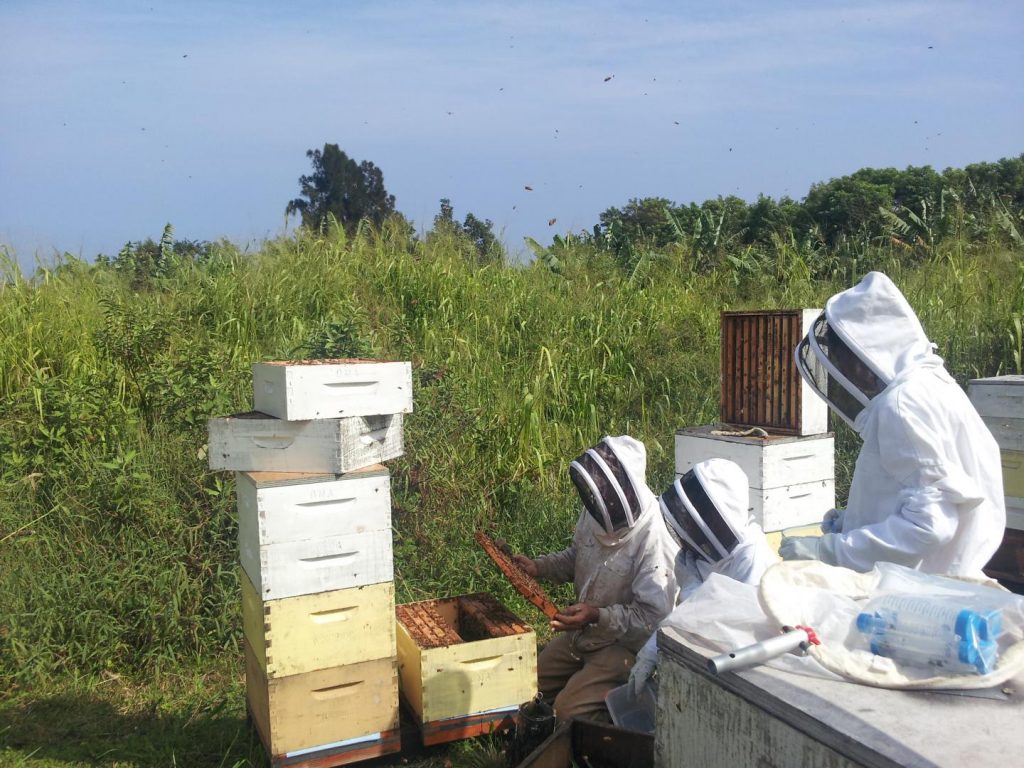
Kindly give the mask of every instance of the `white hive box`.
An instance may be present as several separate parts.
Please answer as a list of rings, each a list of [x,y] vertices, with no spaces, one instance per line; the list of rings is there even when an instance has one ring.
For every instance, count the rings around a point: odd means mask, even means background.
[[[386,658],[277,678],[266,678],[251,649],[245,644],[246,693],[249,710],[261,738],[275,765],[290,764],[285,758],[298,758],[298,751],[327,751],[329,746],[348,741],[370,745],[377,740],[392,741],[399,724],[397,671],[395,658]],[[299,765],[338,765],[342,762],[298,762]]]
[[[1001,449],[1005,451],[1024,452],[1024,375],[1009,375],[971,380],[968,386],[968,393],[971,401],[993,435]]]
[[[968,387],[968,394],[973,404],[999,445],[1005,498],[1007,527],[1013,529],[1024,530],[1024,377],[1018,374],[970,380]]]
[[[401,414],[298,421],[288,421],[255,411],[208,419],[208,461],[211,470],[344,473],[399,457],[403,452],[403,418]]]
[[[392,543],[390,530],[281,543],[256,549],[242,542],[240,563],[264,600],[273,600],[389,581],[393,581]]]
[[[419,724],[424,740],[428,744],[488,731],[488,724],[508,717],[522,703],[531,699],[537,692],[537,653],[535,633],[488,594],[476,594],[398,606],[397,644],[402,693]],[[432,642],[431,632],[441,627],[447,635],[445,642]],[[472,716],[484,714],[482,720]]]
[[[834,456],[834,439],[831,433],[802,436],[772,435],[767,438],[712,435],[713,427],[704,426],[677,430],[675,442],[675,463],[677,476],[685,474],[697,463],[713,458],[729,459],[739,465],[746,474],[750,485],[750,500],[752,515],[766,533],[820,522],[825,513],[835,505]]]
[[[316,473],[236,472],[236,490],[240,541],[257,548],[284,542],[326,538],[391,529],[391,508],[389,474],[385,467],[376,465],[342,475]]]
[[[413,409],[411,362],[384,362],[368,360],[319,360],[258,363],[253,365],[254,407],[257,411],[290,421],[402,413],[410,413]]]
[[[243,570],[240,574],[244,636],[263,673],[269,678],[288,676],[331,667],[396,656],[393,584],[389,582],[264,602]]]

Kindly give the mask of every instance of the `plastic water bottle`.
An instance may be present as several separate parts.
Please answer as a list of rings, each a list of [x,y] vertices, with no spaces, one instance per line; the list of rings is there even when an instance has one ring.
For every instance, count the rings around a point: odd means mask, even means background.
[[[991,609],[979,611],[964,607],[963,600],[939,596],[922,596],[889,594],[870,601],[867,606],[868,610],[859,614],[856,624],[858,630],[866,636],[872,652],[913,666],[934,667],[946,673],[987,673],[994,668],[998,654],[997,638],[1002,631],[1002,617],[998,610]]]

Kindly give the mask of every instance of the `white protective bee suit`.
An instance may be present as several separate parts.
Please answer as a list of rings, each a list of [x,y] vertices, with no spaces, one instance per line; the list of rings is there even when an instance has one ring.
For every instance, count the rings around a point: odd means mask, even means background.
[[[572,543],[566,550],[534,558],[539,577],[557,583],[574,581],[577,602],[598,607],[598,621],[581,629],[560,633],[544,647],[538,660],[539,689],[547,700],[554,698],[555,713],[561,722],[574,717],[607,718],[603,699],[608,690],[626,681],[637,650],[674,605],[677,591],[674,569],[675,551],[658,510],[657,500],[646,484],[646,452],[642,443],[628,436],[606,437],[571,464],[569,472],[585,506],[576,526]]]
[[[659,499],[663,519],[679,549],[676,559],[676,576],[680,586],[678,605],[660,626],[672,626],[691,610],[684,601],[714,573],[748,584],[758,584],[764,572],[780,560],[769,544],[762,529],[750,516],[748,477],[738,465],[726,459],[714,458],[696,464],[691,471],[676,480]],[[629,680],[637,696],[656,666],[656,633],[652,634],[640,651]]]
[[[826,515],[823,537],[785,538],[779,552],[786,559],[815,559],[861,571],[870,570],[877,561],[893,562],[931,573],[982,576],[982,569],[999,545],[1006,525],[999,448],[964,392],[945,369],[906,298],[885,274],[871,271],[859,284],[830,298],[821,316],[795,351],[798,367],[834,412],[850,424],[864,440],[857,460],[846,508]]]

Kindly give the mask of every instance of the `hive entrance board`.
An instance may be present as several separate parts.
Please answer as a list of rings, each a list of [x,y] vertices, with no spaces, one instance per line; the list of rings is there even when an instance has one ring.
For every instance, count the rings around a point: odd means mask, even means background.
[[[454,598],[426,601],[396,606],[397,619],[406,629],[420,648],[437,648],[494,638],[527,633],[531,630],[489,594],[478,593]]]
[[[517,591],[530,602],[540,609],[547,617],[553,619],[559,612],[557,607],[544,590],[534,579],[515,563],[511,556],[497,545],[493,539],[482,531],[477,531],[475,537],[477,541],[491,558]]]

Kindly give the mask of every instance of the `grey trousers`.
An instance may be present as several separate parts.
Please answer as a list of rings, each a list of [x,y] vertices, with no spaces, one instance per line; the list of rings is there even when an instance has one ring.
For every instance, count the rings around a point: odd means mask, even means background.
[[[604,702],[605,696],[609,690],[625,683],[636,658],[634,653],[619,645],[610,645],[595,651],[581,652],[573,646],[573,632],[563,632],[555,636],[542,650],[538,658],[538,686],[546,701],[552,702],[558,722],[564,722],[575,717],[609,722],[610,718]]]

